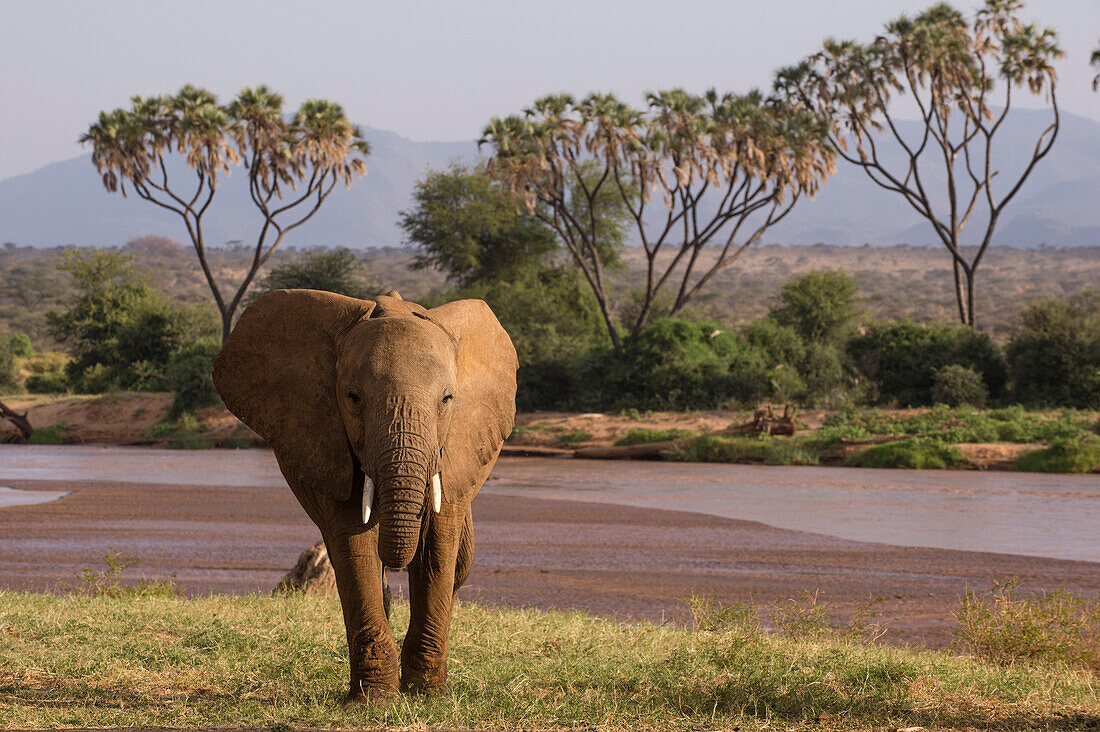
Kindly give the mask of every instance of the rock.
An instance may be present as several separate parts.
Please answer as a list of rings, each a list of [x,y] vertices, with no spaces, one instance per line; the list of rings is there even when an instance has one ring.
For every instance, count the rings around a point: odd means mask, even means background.
[[[274,590],[273,594],[300,592],[306,595],[336,595],[336,584],[334,571],[328,557],[327,549],[323,541],[319,541],[301,554],[296,564]]]

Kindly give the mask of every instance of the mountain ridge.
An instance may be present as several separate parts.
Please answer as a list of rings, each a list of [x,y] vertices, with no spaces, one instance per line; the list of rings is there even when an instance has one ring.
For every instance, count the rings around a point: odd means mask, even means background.
[[[184,236],[183,224],[175,215],[135,198],[106,192],[90,161],[90,152],[0,181],[0,240],[40,247],[60,245],[120,245],[135,237],[156,233],[178,239]],[[414,185],[429,170],[479,159],[475,141],[417,142],[390,131],[363,127],[372,147],[367,176],[345,190],[338,187],[314,218],[292,233],[286,243],[298,246],[346,246],[356,249],[401,245],[404,239],[398,224],[399,212],[410,207]],[[993,243],[1014,246],[1084,246],[1100,242],[1100,122],[1063,112],[1060,134],[1049,156],[1040,162],[1017,196],[1006,208]],[[837,174],[827,181],[816,198],[799,202],[790,215],[766,234],[763,243],[848,245],[939,244],[930,226],[897,195],[880,189],[852,166],[839,160]],[[204,224],[209,246],[237,239],[248,244],[258,231],[259,216],[248,199],[243,175],[229,176]],[[1014,110],[1001,133],[998,161],[1004,165],[1007,179],[1014,165],[1022,166],[1049,114],[1041,110]],[[982,221],[975,219],[963,240],[971,244]],[[916,134],[916,123],[902,123],[902,133]]]

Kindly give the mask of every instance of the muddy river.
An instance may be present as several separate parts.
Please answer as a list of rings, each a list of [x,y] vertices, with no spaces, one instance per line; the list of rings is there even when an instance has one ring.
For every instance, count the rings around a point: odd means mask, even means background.
[[[484,491],[497,495],[576,500],[712,514],[723,517],[756,521],[780,528],[813,532],[848,539],[901,545],[1007,553],[1100,562],[1100,477],[996,472],[891,470],[599,461],[537,458],[502,458]],[[285,486],[272,454],[266,450],[179,451],[112,447],[1,446],[0,451],[0,487],[5,480],[130,482],[153,484]],[[0,490],[0,507],[30,500],[23,491]]]

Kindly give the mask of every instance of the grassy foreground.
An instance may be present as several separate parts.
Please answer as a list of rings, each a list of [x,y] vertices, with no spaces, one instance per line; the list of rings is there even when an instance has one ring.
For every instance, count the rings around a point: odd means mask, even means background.
[[[373,725],[545,729],[575,728],[624,729],[802,729],[878,730],[920,725],[930,729],[1087,729],[1100,723],[1100,693],[1095,675],[1061,666],[1003,668],[952,654],[883,647],[839,640],[797,640],[736,629],[696,630],[643,623],[626,625],[577,613],[553,613],[459,605],[452,633],[450,692],[433,698],[403,696],[389,708],[341,710],[347,664],[344,632],[336,599],[214,596],[200,599],[149,596],[89,597],[0,592],[0,729],[150,725],[180,727],[218,725],[356,727]],[[399,629],[407,624],[407,605],[396,605],[394,623]]]

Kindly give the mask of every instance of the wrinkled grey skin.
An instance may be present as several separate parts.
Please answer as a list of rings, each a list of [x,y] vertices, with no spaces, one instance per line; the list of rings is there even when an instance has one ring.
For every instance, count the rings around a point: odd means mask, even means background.
[[[351,667],[348,702],[386,701],[398,689],[424,693],[444,686],[447,675],[447,643],[455,593],[469,574],[474,548],[470,502],[490,472],[514,420],[516,356],[511,341],[482,301],[458,301],[430,310],[402,300],[395,292],[370,302],[306,289],[271,292],[246,309],[215,363],[214,382],[230,410],[270,442],[289,485],[324,537],[334,568],[346,626]],[[408,566],[412,620],[399,657],[383,606],[383,568]],[[430,487],[438,472],[443,496],[438,513],[433,510]],[[364,489],[373,483],[373,504],[368,521],[363,523]]]

